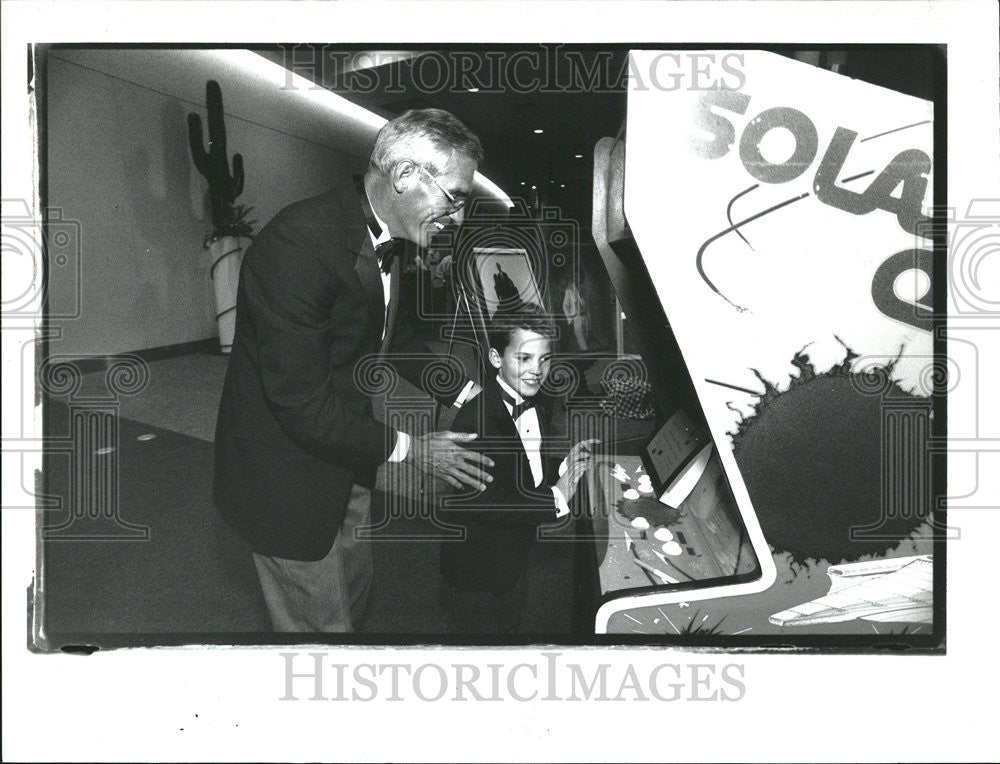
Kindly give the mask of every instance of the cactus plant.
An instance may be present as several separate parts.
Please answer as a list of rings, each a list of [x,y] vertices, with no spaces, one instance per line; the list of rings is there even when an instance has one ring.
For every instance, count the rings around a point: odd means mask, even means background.
[[[227,236],[251,236],[253,221],[248,222],[244,219],[251,209],[234,203],[243,190],[244,178],[243,158],[239,153],[233,154],[231,175],[226,148],[226,134],[221,89],[218,82],[209,79],[206,84],[206,99],[208,126],[208,151],[203,146],[201,117],[195,113],[188,113],[188,134],[192,158],[197,169],[208,180],[213,232],[207,243],[212,239]]]
[[[226,134],[221,89],[217,81],[209,80],[206,85],[206,98],[208,121],[208,151],[203,146],[201,119],[196,113],[188,113],[188,134],[192,158],[197,169],[208,180],[213,232],[203,240],[212,260],[210,273],[214,286],[216,312],[221,352],[230,353],[234,339],[238,282],[243,258],[243,246],[238,237],[251,237],[253,221],[244,220],[251,209],[234,203],[243,190],[244,176],[243,160],[241,154],[233,154],[231,174],[226,147]]]

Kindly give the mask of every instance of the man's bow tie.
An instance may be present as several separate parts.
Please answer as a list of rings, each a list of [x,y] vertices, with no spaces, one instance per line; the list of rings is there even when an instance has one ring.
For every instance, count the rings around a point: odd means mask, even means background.
[[[389,273],[394,257],[403,255],[405,244],[405,240],[398,238],[393,238],[375,246],[375,253],[382,273]],[[382,235],[382,228],[375,216],[367,195],[362,176],[355,176],[355,182],[360,202],[367,226],[372,235],[376,239]]]
[[[395,256],[402,256],[405,246],[405,240],[398,238],[392,238],[375,246],[375,252],[380,268],[383,273],[389,273]]]
[[[533,398],[528,398],[520,403],[516,403],[514,397],[501,388],[500,395],[505,402],[512,407],[511,415],[515,423],[519,417],[526,411],[536,407],[536,400]]]

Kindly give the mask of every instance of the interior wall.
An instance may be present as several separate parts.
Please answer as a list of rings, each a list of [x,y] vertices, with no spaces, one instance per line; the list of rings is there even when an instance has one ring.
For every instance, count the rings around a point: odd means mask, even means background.
[[[148,51],[67,49],[49,51],[47,62],[46,126],[48,207],[58,209],[65,221],[77,221],[66,230],[78,231],[79,268],[49,267],[50,305],[72,305],[79,290],[79,312],[75,317],[50,321],[62,335],[50,342],[51,354],[104,355],[207,339],[216,335],[214,301],[204,238],[212,229],[205,198],[208,183],[193,166],[188,145],[186,119],[191,110],[200,113],[205,125],[204,84],[209,77],[219,79],[225,104],[228,154],[243,153],[246,174],[245,187],[237,202],[254,207],[255,231],[286,204],[322,191],[346,175],[363,170],[366,158],[356,144],[338,144],[336,131],[317,136],[314,121],[297,129],[292,108],[297,94],[284,94],[280,110],[272,98],[225,97],[248,89],[248,82],[220,76],[202,51],[156,51],[154,61]]]

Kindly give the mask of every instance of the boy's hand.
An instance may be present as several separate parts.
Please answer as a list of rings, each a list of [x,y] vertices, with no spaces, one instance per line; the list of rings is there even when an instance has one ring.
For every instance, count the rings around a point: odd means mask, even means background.
[[[587,439],[574,445],[565,459],[566,471],[558,480],[556,486],[568,502],[575,494],[578,483],[580,479],[594,462],[594,458],[591,448],[600,443],[600,439]]]

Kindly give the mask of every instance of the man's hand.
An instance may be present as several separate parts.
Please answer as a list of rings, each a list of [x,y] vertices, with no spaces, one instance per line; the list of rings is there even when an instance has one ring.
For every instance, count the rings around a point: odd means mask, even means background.
[[[423,436],[412,438],[407,459],[424,472],[444,480],[454,487],[461,489],[464,485],[484,491],[487,483],[492,481],[492,477],[484,468],[493,468],[494,461],[477,452],[465,448],[459,444],[475,440],[478,436],[473,433],[459,433],[448,431],[436,431]]]
[[[566,470],[555,484],[567,502],[571,500],[576,491],[579,480],[593,463],[594,459],[591,448],[600,443],[600,439],[588,439],[577,443],[570,451],[565,460]]]

